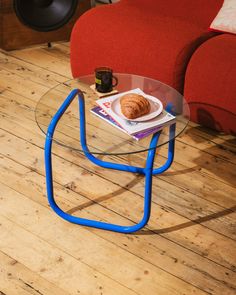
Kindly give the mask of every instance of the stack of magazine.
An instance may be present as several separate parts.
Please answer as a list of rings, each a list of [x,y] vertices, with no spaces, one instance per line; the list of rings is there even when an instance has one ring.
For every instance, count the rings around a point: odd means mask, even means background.
[[[123,116],[119,115],[119,113],[115,112],[112,104],[125,94],[130,93],[134,93],[142,95],[147,96],[141,89],[137,88],[136,89],[110,96],[96,100],[97,106],[93,107],[91,110],[92,113],[99,117],[120,130],[133,137],[134,139],[139,140],[159,131],[165,126],[173,124],[176,118],[171,114],[164,110],[162,110],[160,114],[149,120],[145,121],[131,120],[127,119]]]

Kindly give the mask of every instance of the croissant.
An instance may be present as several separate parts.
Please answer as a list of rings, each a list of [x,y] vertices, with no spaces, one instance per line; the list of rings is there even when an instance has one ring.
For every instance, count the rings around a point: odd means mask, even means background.
[[[144,97],[141,95],[140,95],[133,93],[129,93],[121,97],[120,101],[121,111],[124,116],[129,119],[134,119],[149,113],[150,109],[150,104],[148,100]]]

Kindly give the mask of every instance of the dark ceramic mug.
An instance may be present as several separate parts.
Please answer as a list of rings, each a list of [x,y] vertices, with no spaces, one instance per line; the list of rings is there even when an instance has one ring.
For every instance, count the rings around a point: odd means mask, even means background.
[[[113,71],[111,68],[107,67],[100,67],[95,69],[95,87],[97,91],[102,93],[111,92],[113,89],[118,83],[118,79],[113,75]],[[113,85],[113,80],[115,80],[115,82]]]

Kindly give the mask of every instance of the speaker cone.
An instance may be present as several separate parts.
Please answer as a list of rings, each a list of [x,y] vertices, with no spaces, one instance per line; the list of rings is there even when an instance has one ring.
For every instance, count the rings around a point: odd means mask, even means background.
[[[14,8],[17,16],[23,24],[24,24],[35,30],[44,32],[48,31],[52,31],[58,29],[67,23],[71,18],[75,12],[78,4],[78,0],[14,0]]]

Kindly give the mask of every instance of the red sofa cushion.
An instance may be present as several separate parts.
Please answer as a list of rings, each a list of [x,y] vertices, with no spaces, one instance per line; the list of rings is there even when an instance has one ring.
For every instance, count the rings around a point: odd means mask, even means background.
[[[205,40],[210,36],[207,28],[217,13],[222,4],[222,0],[208,0],[206,5],[206,0],[158,0],[122,0],[114,5],[107,5],[90,10],[77,21],[72,32],[71,39],[71,63],[72,73],[74,77],[92,73],[97,66],[108,66],[113,68],[115,72],[123,72],[141,75],[157,79],[173,87],[182,92],[185,70],[188,62],[195,49]]]
[[[195,24],[205,29],[207,29],[215,17],[222,6],[224,0],[122,0],[120,1],[127,2],[126,5],[132,6],[132,9],[135,9],[135,7],[141,7],[145,10],[144,5],[147,6],[147,9],[152,10],[153,13],[162,15],[163,16],[170,16],[168,17],[184,20],[193,24]]]
[[[191,112],[191,120],[214,129],[236,135],[236,51],[236,36],[229,34],[222,34],[211,39],[204,43],[196,50],[191,59],[187,68],[185,79],[184,96],[190,104]]]

